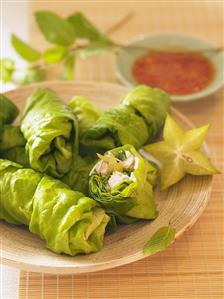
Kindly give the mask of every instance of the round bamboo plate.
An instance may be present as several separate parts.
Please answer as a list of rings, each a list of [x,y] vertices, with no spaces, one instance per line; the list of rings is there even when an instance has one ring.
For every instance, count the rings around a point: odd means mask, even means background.
[[[155,198],[159,214],[158,218],[153,221],[143,221],[133,224],[120,226],[117,232],[105,238],[105,247],[99,252],[94,254],[71,257],[63,255],[58,255],[46,249],[43,241],[36,236],[30,233],[27,228],[10,225],[3,222],[0,223],[1,247],[1,261],[6,264],[30,271],[61,274],[92,272],[122,265],[144,258],[142,250],[144,245],[156,230],[163,226],[169,225],[176,228],[177,232],[176,237],[177,238],[192,226],[199,217],[207,205],[211,188],[212,176],[206,176],[194,177],[192,176],[186,176],[182,181],[167,190],[162,192],[155,190]],[[70,100],[74,95],[83,95],[88,97],[93,100],[96,105],[103,109],[113,106],[120,100],[118,99],[130,90],[120,85],[106,83],[86,82],[71,82],[51,81],[20,88],[9,92],[5,94],[14,101],[22,111],[24,107],[26,98],[30,95],[33,89],[37,87],[48,87],[54,90],[66,101]],[[192,124],[180,113],[174,109],[171,109],[171,113],[178,123],[186,129],[193,128]]]

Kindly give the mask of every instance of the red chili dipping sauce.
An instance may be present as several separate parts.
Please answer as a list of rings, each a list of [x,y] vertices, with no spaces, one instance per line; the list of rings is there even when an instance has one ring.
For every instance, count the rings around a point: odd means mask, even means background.
[[[198,92],[208,86],[214,77],[214,68],[211,62],[207,58],[200,54],[191,52],[150,51],[149,53],[138,59],[136,61],[133,66],[133,76],[137,82],[151,86],[160,88],[172,95],[184,95]]]

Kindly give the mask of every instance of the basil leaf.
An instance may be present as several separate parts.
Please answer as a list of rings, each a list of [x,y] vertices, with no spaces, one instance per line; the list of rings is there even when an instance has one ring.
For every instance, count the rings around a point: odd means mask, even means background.
[[[69,50],[65,47],[59,46],[57,47],[51,48],[46,50],[43,55],[44,57],[45,62],[49,64],[53,64],[61,62],[66,55],[68,51]]]
[[[32,67],[34,68],[30,68],[26,69],[26,71],[23,79],[21,83],[21,84],[26,85],[37,82],[43,81],[45,77],[45,70],[43,68],[37,67]]]
[[[143,249],[144,254],[147,255],[151,255],[164,250],[167,246],[171,244],[174,239],[175,239],[176,229],[171,227],[162,227],[156,231],[151,238],[145,245]]]
[[[80,57],[84,59],[89,57],[92,56],[97,55],[103,53],[107,51],[112,51],[114,48],[114,46],[109,43],[105,41],[97,41],[99,42],[94,42],[89,44],[89,45],[84,48],[80,50],[79,49],[79,53]]]
[[[10,81],[13,74],[15,70],[15,63],[12,59],[8,58],[4,58],[0,59],[0,81],[4,81],[2,82],[6,83]]]
[[[29,62],[34,62],[41,58],[41,53],[31,47],[16,36],[13,34],[11,37],[11,41],[12,45],[18,54],[24,59]]]
[[[74,79],[74,74],[75,62],[75,58],[76,60],[75,54],[71,54],[65,59],[64,66],[64,72],[62,78],[65,80],[70,80]]]
[[[76,37],[83,38],[87,39],[91,41],[104,40],[111,41],[95,27],[82,13],[78,12],[68,17],[68,21],[73,25],[73,28],[75,32]]]
[[[46,11],[40,11],[35,13],[36,20],[39,27],[39,28],[49,42],[60,45],[65,46],[71,45],[74,41],[75,37],[75,33],[71,24],[66,20],[65,20],[56,14],[52,12]]]

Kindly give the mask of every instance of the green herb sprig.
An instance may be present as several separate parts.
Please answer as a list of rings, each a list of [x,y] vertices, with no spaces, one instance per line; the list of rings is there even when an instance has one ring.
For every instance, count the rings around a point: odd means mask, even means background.
[[[152,255],[154,254],[162,251],[167,247],[174,241],[176,233],[176,229],[175,228],[168,226],[164,226],[166,227],[162,227],[157,230],[150,239],[145,245],[143,249],[144,254],[147,255]]]
[[[84,59],[91,56],[100,54],[106,51],[114,51],[119,47],[107,35],[101,32],[80,12],[76,12],[68,17],[67,18],[63,18],[55,13],[48,11],[39,11],[35,13],[35,19],[39,29],[51,46],[42,52],[32,47],[14,34],[11,37],[11,43],[18,55],[28,63],[25,69],[19,69],[13,59],[6,57],[0,59],[0,80],[4,83],[12,82],[23,85],[41,81],[45,79],[49,66],[55,64],[63,64],[63,72],[60,79],[71,80],[74,78],[74,72],[76,59],[80,57],[80,58]],[[15,75],[17,71],[22,71],[22,76],[19,80]]]

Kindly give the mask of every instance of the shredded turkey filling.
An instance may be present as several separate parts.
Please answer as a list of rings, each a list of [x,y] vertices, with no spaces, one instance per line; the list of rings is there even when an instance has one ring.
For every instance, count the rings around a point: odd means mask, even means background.
[[[104,155],[97,154],[100,160],[98,161],[90,175],[94,172],[95,172],[101,176],[108,176],[108,180],[107,184],[110,190],[111,189],[113,188],[117,185],[126,180],[130,180],[135,181],[135,176],[134,178],[133,172],[137,167],[138,166],[139,158],[132,155],[130,151],[122,151],[116,156],[115,156],[110,152],[109,152]]]

